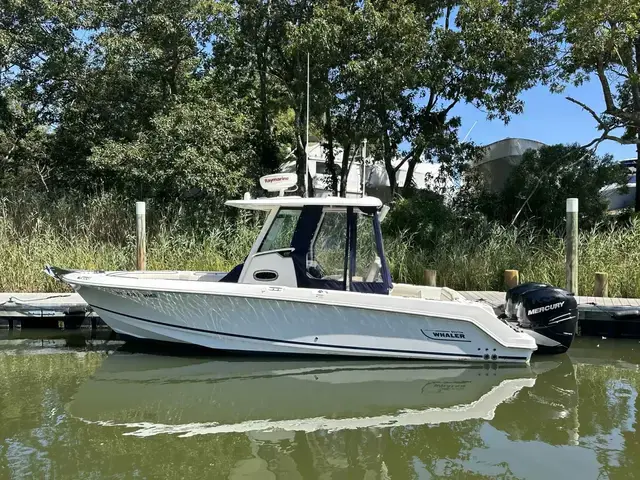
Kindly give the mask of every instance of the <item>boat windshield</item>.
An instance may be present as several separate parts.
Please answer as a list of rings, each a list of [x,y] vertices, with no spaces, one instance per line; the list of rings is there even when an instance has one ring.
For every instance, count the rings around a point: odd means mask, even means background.
[[[307,258],[307,273],[316,278],[331,278],[337,280],[344,280],[344,272],[347,232],[347,213],[343,211],[328,211],[323,214],[315,237],[312,241]],[[352,281],[364,281],[377,282],[381,281],[380,269],[376,263],[377,255],[371,215],[366,215],[359,213],[357,217],[357,223],[355,243],[355,268],[351,271]]]
[[[280,208],[258,251],[262,252],[288,250],[294,265],[297,286],[304,288],[316,288],[350,290],[378,293],[388,293],[391,281],[389,275],[385,276],[386,263],[382,259],[383,255],[381,235],[376,234],[379,228],[375,211],[367,213],[353,207],[343,208],[335,208],[324,206],[305,206],[301,208]]]
[[[301,213],[301,209],[280,209],[277,214],[267,234],[258,251],[261,252],[270,251],[288,248],[291,246],[291,240]]]
[[[344,280],[344,263],[347,225],[347,217],[346,212],[327,212],[323,214],[315,236],[312,240],[307,257],[307,261],[306,270],[308,275],[314,278],[325,279]]]

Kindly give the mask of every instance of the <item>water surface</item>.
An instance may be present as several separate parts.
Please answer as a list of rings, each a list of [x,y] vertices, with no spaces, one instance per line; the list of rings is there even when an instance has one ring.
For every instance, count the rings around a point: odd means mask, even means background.
[[[285,479],[538,478],[640,478],[640,437],[637,433],[640,379],[640,342],[578,338],[568,355],[539,357],[528,367],[471,366],[417,362],[360,361],[283,358],[266,359],[204,356],[199,352],[170,352],[167,356],[117,342],[77,335],[69,336],[0,332],[0,478],[180,478]]]

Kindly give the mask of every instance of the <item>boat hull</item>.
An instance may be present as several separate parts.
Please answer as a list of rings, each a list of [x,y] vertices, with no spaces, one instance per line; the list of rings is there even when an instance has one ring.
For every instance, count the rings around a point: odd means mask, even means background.
[[[486,361],[516,363],[527,363],[535,348],[511,347],[503,345],[481,328],[468,320],[377,309],[342,305],[327,298],[320,302],[285,300],[281,298],[268,298],[268,290],[261,298],[239,295],[130,289],[92,286],[76,286],[77,291],[112,329],[127,336],[150,340],[191,344],[218,350],[259,353],[303,354],[464,361]],[[330,295],[325,291],[318,291],[317,295]]]

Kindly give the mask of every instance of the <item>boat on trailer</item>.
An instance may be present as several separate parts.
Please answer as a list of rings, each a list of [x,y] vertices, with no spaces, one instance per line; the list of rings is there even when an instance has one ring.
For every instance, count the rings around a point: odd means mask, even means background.
[[[276,174],[261,178],[263,188],[280,195],[227,201],[227,206],[266,212],[266,220],[244,262],[227,272],[167,271],[85,271],[45,266],[45,272],[71,286],[108,325],[119,334],[140,339],[191,344],[218,350],[238,352],[399,358],[433,360],[527,363],[534,351],[562,352],[568,349],[573,339],[577,320],[577,304],[571,293],[543,284],[532,284],[509,293],[506,314],[499,316],[489,304],[467,300],[453,289],[394,283],[386,260],[380,223],[381,201],[373,197],[347,198],[336,197],[308,198],[284,195],[296,180],[294,175]]]

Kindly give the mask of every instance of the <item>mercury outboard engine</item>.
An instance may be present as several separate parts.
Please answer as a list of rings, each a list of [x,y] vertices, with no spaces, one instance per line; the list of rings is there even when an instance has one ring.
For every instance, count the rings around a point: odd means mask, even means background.
[[[516,318],[516,306],[521,301],[522,295],[532,290],[547,287],[553,287],[545,283],[529,282],[527,283],[520,284],[508,290],[506,294],[505,309],[505,314],[507,318]]]
[[[574,295],[560,288],[539,284],[539,286],[526,289],[518,294],[519,298],[515,304],[515,312],[511,312],[509,320],[516,323],[536,340],[539,353],[562,353],[568,350],[575,336],[578,317],[577,302]],[[515,298],[512,292],[511,299]]]

